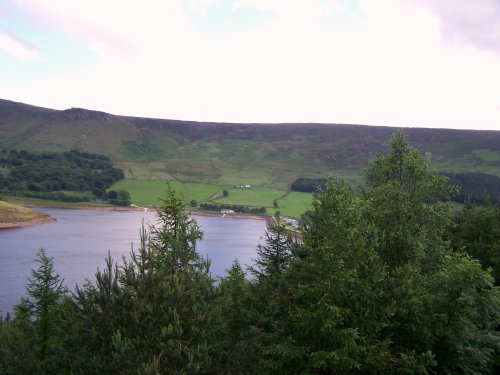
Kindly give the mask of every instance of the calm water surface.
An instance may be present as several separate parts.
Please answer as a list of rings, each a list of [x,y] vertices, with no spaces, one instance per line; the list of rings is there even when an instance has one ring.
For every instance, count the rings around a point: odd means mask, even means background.
[[[139,231],[142,221],[155,223],[154,212],[54,209],[39,209],[57,218],[56,222],[30,227],[0,230],[0,316],[9,311],[25,292],[25,285],[32,269],[38,266],[33,262],[39,248],[44,248],[47,255],[54,258],[56,272],[64,278],[66,286],[73,288],[78,282],[79,286],[87,279],[93,280],[97,268],[103,269],[108,251],[115,260],[120,260],[123,255],[128,256],[132,247],[137,248],[139,241]],[[236,257],[242,266],[250,265],[255,255],[255,249],[265,232],[265,222],[260,220],[198,216],[194,216],[204,233],[204,239],[198,243],[198,252],[210,258],[212,276],[223,276]]]

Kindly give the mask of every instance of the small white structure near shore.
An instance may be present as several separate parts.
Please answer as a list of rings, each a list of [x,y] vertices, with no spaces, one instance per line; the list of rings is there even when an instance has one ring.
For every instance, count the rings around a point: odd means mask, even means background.
[[[292,226],[294,228],[298,229],[299,227],[299,221],[297,219],[286,217],[281,217],[279,218],[288,225]]]

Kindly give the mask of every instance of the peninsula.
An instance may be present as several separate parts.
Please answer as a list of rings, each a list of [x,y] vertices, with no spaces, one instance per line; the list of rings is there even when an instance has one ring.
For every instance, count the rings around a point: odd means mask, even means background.
[[[49,215],[44,213],[39,212],[28,208],[0,201],[0,229],[21,227],[39,224],[48,222],[56,220]]]

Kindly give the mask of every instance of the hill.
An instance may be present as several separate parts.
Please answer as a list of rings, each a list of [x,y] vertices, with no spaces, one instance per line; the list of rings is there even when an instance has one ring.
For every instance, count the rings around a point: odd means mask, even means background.
[[[165,179],[187,182],[233,185],[245,183],[287,190],[297,177],[323,178],[331,174],[343,177],[355,185],[371,157],[386,151],[388,138],[396,129],[390,127],[338,124],[265,124],[217,123],[155,119],[121,116],[78,108],[55,110],[0,99],[0,148],[36,151],[63,151],[75,149],[107,155],[113,159],[115,165],[122,168],[129,179]],[[426,155],[433,166],[443,172],[481,172],[500,176],[500,131],[486,131],[408,128],[410,142]]]

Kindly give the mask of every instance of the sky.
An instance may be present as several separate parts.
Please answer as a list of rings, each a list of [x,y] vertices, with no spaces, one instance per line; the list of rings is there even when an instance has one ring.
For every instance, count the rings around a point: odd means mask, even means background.
[[[56,109],[79,107],[121,115],[201,121],[239,122],[313,122],[443,128],[500,130],[500,0],[99,0],[0,0],[0,98]]]

